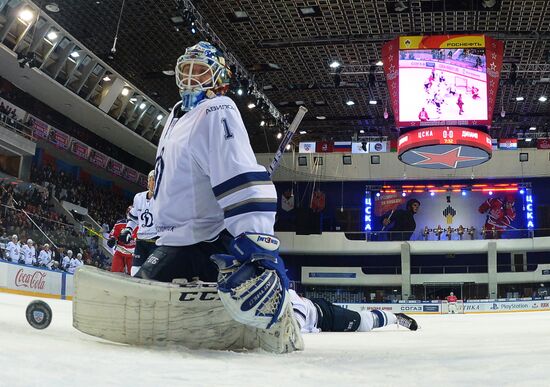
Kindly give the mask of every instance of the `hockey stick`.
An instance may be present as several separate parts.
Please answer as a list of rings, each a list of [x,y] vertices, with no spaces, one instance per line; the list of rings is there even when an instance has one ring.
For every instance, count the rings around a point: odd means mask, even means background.
[[[292,138],[301,122],[308,110],[305,106],[300,106],[299,110],[293,120],[279,145],[274,157],[267,169],[269,176],[272,176],[274,172],[278,167],[282,156],[284,152],[286,147]]]

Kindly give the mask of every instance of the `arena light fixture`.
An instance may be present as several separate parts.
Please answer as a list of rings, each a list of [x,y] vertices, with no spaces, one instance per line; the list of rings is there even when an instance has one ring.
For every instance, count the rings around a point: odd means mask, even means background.
[[[46,37],[51,42],[57,39],[58,35],[57,32],[52,30],[52,31],[49,32]]]
[[[50,3],[45,6],[45,8],[46,10],[53,13],[58,13],[60,10],[59,6],[55,3]]]
[[[321,10],[319,6],[317,5],[313,5],[315,6],[311,6],[301,7],[299,8],[300,16],[303,17],[314,17],[321,16]]]
[[[285,148],[286,150],[290,150],[291,149],[291,145],[289,144],[287,144]]]
[[[547,101],[547,97],[545,96],[540,96],[538,99],[538,101],[542,102],[546,102]]]
[[[161,114],[157,115],[156,119],[159,121],[161,121],[163,117],[163,116],[164,115]]]
[[[524,97],[523,96],[519,96],[514,99],[517,101],[523,101],[524,99]]]
[[[341,66],[341,63],[337,61],[334,61],[330,63],[329,67],[335,69]]]
[[[377,103],[377,101],[375,100],[370,100],[369,103],[371,105],[376,105]]]
[[[365,132],[366,131],[362,129],[359,131],[360,134],[364,134]]]
[[[531,131],[535,131],[537,128],[534,126],[533,126],[528,129]]]
[[[147,103],[143,102],[139,105],[139,109],[144,110],[146,108],[146,104]]]
[[[277,139],[281,139],[283,135],[281,134],[283,133],[279,132],[276,137]]]
[[[34,12],[30,9],[29,8],[25,8],[19,12],[18,17],[21,21],[25,22],[29,22],[33,20],[34,16]]]
[[[72,58],[76,58],[80,57],[80,55],[77,51],[73,51],[73,53],[72,51],[70,55]]]
[[[242,96],[243,94],[243,90],[244,89],[240,88],[238,89],[237,90],[237,95]]]
[[[256,106],[255,104],[251,102],[252,103],[250,103],[246,106],[250,109],[252,109],[256,107]]]
[[[378,61],[377,63],[376,61],[376,66],[383,66],[383,62],[382,61]]]
[[[326,118],[326,116],[318,115],[320,116],[316,116],[316,119],[321,120],[325,120]]]
[[[137,98],[135,97],[133,97],[129,99],[130,104],[131,103],[133,103],[137,102]]]
[[[352,106],[356,103],[352,100],[348,100],[347,102],[346,100],[346,105],[348,106]]]
[[[121,92],[121,93],[123,96],[127,96],[129,93],[129,89],[127,88],[123,88]]]
[[[104,78],[103,76],[103,81],[107,82],[111,81],[111,79],[107,74]]]
[[[301,130],[300,132],[299,130],[299,134],[303,135],[307,134],[307,131],[303,130]]]

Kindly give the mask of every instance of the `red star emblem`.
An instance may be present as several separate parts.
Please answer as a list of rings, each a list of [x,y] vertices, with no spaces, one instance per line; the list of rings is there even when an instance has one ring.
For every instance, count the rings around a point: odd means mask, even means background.
[[[458,146],[444,153],[432,153],[428,152],[412,151],[414,153],[424,158],[424,159],[410,165],[418,165],[439,164],[444,165],[450,168],[457,168],[458,162],[477,160],[484,159],[484,157],[480,157],[462,156],[460,154],[462,147]]]

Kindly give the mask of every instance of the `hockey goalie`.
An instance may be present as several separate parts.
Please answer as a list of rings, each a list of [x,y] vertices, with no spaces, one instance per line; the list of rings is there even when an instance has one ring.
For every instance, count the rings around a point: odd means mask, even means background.
[[[283,353],[303,349],[299,326],[294,317],[288,294],[289,283],[284,263],[279,254],[279,240],[273,236],[277,198],[275,188],[266,169],[258,164],[251,147],[246,129],[235,103],[224,95],[229,85],[231,73],[221,52],[208,42],[200,42],[186,50],[178,60],[175,69],[176,81],[182,98],[172,109],[159,140],[154,173],[154,188],[150,212],[136,215],[156,228],[155,251],[146,258],[133,277],[86,268],[78,271],[74,277],[73,325],[83,332],[118,342],[141,345],[179,343],[191,348],[225,349],[262,348],[272,352]],[[130,235],[125,231],[120,238]]]

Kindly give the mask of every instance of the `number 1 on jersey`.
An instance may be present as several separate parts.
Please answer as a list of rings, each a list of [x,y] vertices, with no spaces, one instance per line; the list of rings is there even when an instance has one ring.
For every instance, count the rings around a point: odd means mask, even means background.
[[[229,127],[225,118],[222,118],[221,121],[222,125],[224,129],[224,135],[225,139],[229,139],[235,137],[229,128]]]

